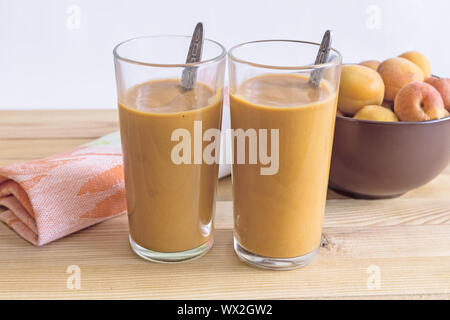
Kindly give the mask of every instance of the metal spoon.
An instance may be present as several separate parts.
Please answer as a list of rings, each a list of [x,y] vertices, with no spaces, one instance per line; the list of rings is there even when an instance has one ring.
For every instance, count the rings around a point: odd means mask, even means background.
[[[189,48],[188,54],[186,59],[186,63],[193,63],[201,61],[202,52],[203,44],[203,25],[200,21],[196,26],[193,33]],[[181,81],[181,85],[182,91],[189,91],[193,89],[195,85],[197,72],[197,67],[193,66],[188,66],[183,69]]]
[[[331,37],[332,35],[330,30],[327,30],[324,34],[323,38],[318,51],[315,62],[315,65],[320,64],[327,62],[329,54],[331,47]],[[309,82],[314,88],[318,88],[320,84],[323,74],[323,68],[317,68],[312,71],[310,77]]]

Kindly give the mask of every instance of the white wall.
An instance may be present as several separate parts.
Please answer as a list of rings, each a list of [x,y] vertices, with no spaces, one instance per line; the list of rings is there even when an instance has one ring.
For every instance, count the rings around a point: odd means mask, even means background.
[[[123,40],[136,36],[154,34],[189,34],[197,21],[204,22],[207,37],[217,40],[227,47],[248,40],[275,38],[288,38],[319,41],[325,29],[332,29],[334,33],[334,47],[341,51],[346,62],[358,61],[368,59],[383,59],[412,49],[421,51],[431,60],[434,73],[450,77],[450,43],[448,33],[450,29],[450,0],[291,0],[141,0],[0,0],[0,109],[53,108],[115,108],[116,99],[112,52],[114,45]]]

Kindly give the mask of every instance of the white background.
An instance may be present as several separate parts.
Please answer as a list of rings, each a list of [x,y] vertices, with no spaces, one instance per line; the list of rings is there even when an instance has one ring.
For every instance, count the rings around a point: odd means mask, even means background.
[[[341,51],[345,62],[355,62],[368,59],[382,60],[409,50],[418,50],[430,58],[434,74],[450,77],[450,0],[444,0],[281,0],[122,0],[0,0],[0,109],[75,108],[116,108],[116,99],[112,49],[117,43],[132,37],[154,34],[190,34],[197,21],[204,22],[207,37],[219,41],[227,47],[248,40],[279,38],[319,41],[325,29],[332,29],[334,33],[334,47]]]

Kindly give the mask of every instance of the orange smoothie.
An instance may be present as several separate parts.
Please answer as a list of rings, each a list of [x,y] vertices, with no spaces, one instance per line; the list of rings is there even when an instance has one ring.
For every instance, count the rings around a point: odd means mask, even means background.
[[[167,79],[146,82],[130,88],[119,101],[120,124],[124,163],[130,235],[137,244],[147,249],[159,252],[179,252],[197,248],[211,239],[213,226],[212,220],[215,209],[215,200],[218,171],[218,164],[175,164],[171,158],[172,148],[179,142],[171,140],[172,131],[180,128],[188,130],[193,138],[194,120],[201,120],[203,131],[210,128],[221,129],[222,103],[221,94],[216,95],[210,87],[197,82],[195,89],[187,92],[181,91],[179,79]],[[204,148],[209,143],[202,142]]]
[[[308,77],[297,74],[265,74],[245,80],[230,96],[231,124],[233,129],[241,128],[245,130],[250,128],[259,129],[279,129],[279,171],[273,175],[260,175],[261,164],[233,164],[233,189],[235,236],[240,245],[252,253],[267,257],[282,258],[291,258],[301,256],[311,252],[318,248],[320,243],[328,180],[337,101],[337,95],[324,80],[317,89],[310,86]]]

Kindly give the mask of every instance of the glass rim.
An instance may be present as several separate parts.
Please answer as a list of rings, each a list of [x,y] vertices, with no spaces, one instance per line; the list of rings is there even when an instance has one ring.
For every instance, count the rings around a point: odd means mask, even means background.
[[[206,38],[203,40],[212,43],[218,46],[221,51],[219,55],[210,59],[192,63],[167,64],[161,63],[155,63],[140,61],[136,59],[131,59],[119,54],[118,51],[122,46],[134,41],[145,39],[168,38],[192,38],[192,36],[182,35],[177,35],[164,34],[160,35],[152,35],[142,36],[131,38],[121,42],[114,47],[113,52],[114,58],[121,61],[138,65],[153,67],[176,68],[182,68],[187,67],[200,66],[212,63],[217,62],[226,57],[227,51],[223,45],[218,42],[211,39]],[[186,53],[187,56],[187,50]]]
[[[280,42],[284,42],[304,44],[317,46],[318,49],[321,44],[315,42],[298,40],[282,39],[271,39],[267,40],[257,40],[245,42],[234,46],[228,51],[228,56],[232,61],[241,63],[256,67],[268,69],[291,70],[309,70],[313,69],[330,67],[335,66],[342,62],[342,56],[340,52],[332,47],[330,50],[336,54],[336,58],[331,61],[324,63],[320,64],[316,64],[296,66],[281,66],[261,64],[238,58],[233,52],[234,50],[245,46],[251,44],[259,43]]]

